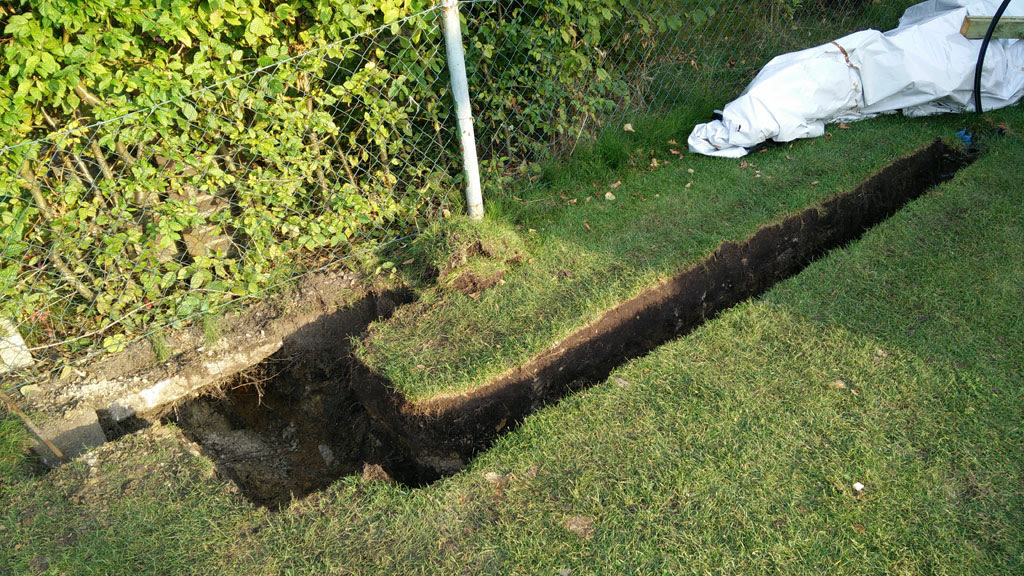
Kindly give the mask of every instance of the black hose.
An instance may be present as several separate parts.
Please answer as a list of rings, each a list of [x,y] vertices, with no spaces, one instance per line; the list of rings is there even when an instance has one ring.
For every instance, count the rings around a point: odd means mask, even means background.
[[[974,85],[974,89],[975,109],[976,113],[982,113],[981,82],[983,65],[988,46],[994,33],[996,27],[1003,14],[1011,0],[1004,0],[993,17],[982,43],[980,50],[975,72]]]

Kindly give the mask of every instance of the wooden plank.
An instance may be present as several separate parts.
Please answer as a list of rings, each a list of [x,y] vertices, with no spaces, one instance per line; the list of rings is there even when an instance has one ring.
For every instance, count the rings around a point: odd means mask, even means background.
[[[1004,17],[997,23],[993,38],[1024,38],[1024,18],[1016,17]],[[961,30],[961,34],[968,39],[983,39],[992,21],[992,17],[967,16],[964,21]]]

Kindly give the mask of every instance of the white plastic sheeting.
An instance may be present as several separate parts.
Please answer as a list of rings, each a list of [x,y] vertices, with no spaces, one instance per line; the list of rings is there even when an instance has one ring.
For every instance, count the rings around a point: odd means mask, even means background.
[[[899,110],[910,117],[973,110],[973,82],[981,40],[968,40],[959,33],[965,16],[993,16],[1000,0],[932,0],[908,8],[896,29],[885,33],[874,30],[859,31],[828,44],[774,58],[762,70],[740,97],[726,106],[722,112],[722,119],[696,126],[688,139],[689,151],[706,155],[736,158],[746,155],[747,149],[769,140],[784,142],[823,135],[827,123],[856,121]],[[982,100],[985,111],[1015,104],[1024,94],[1024,40],[993,40],[988,47],[982,78]],[[1024,16],[1024,2],[1011,2],[1003,16]]]

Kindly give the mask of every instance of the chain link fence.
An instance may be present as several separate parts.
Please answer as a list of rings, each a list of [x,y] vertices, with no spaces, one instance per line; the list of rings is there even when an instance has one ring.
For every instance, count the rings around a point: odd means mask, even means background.
[[[311,271],[336,268],[366,252],[414,233],[424,223],[462,209],[457,197],[463,180],[455,116],[449,88],[439,5],[398,17],[375,14],[384,23],[344,38],[317,46],[259,43],[270,27],[255,11],[238,25],[255,39],[245,51],[222,41],[205,54],[188,35],[205,38],[183,21],[184,37],[157,38],[160,50],[173,44],[192,59],[169,58],[139,77],[155,83],[173,75],[199,77],[212,60],[232,75],[196,89],[165,90],[158,102],[138,82],[117,88],[60,75],[67,68],[59,58],[8,58],[5,73],[12,83],[0,95],[0,116],[8,117],[21,101],[28,119],[17,120],[19,142],[5,141],[0,149],[0,314],[1,388],[7,390],[60,371],[93,355],[119,350],[128,342],[274,290]],[[758,2],[678,0],[656,3],[621,0],[542,2],[538,0],[478,0],[461,3],[468,72],[486,196],[500,193],[538,161],[571,150],[578,142],[637,117],[655,115],[711,99],[723,105],[775,54],[824,42],[865,26],[888,28],[908,2],[879,4],[853,0],[779,0]],[[12,46],[31,41],[30,25],[8,5],[0,5],[8,23],[3,34]],[[275,11],[284,23],[346,16],[320,13],[292,14]],[[50,87],[59,97],[24,106],[26,95]],[[76,51],[64,39],[68,63]],[[44,82],[14,83],[27,75]]]
[[[737,95],[772,56],[814,46],[867,27],[888,29],[896,26],[898,17],[914,1],[828,0],[784,0],[738,1],[687,0],[563,3],[568,9],[558,12],[538,8],[538,3],[527,0],[478,0],[463,7],[467,20],[467,61],[476,109],[488,111],[485,118],[477,118],[476,133],[485,171],[484,186],[493,194],[507,188],[509,178],[521,175],[532,162],[572,150],[581,141],[645,116],[660,116],[685,107],[705,107],[710,118],[712,105],[720,107]],[[497,84],[507,89],[480,94],[481,89]],[[500,26],[514,21],[515,27]]]
[[[80,85],[75,87],[82,109],[59,122],[44,108],[43,137],[0,149],[0,187],[4,195],[0,286],[7,331],[20,334],[37,363],[31,374],[52,371],[90,353],[119,350],[129,340],[271,290],[310,270],[324,269],[415,230],[417,224],[446,210],[446,196],[437,192],[457,188],[452,169],[457,163],[437,9],[429,10],[321,47],[267,62],[217,83],[109,118],[101,97]]]

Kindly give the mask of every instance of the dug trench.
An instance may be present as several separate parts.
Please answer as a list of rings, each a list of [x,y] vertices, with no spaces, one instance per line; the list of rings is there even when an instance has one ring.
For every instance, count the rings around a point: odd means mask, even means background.
[[[508,374],[463,395],[412,403],[403,398],[385,378],[364,365],[351,352],[351,338],[360,336],[373,319],[386,316],[393,307],[411,299],[409,294],[384,296],[388,304],[379,306],[380,295],[355,308],[322,318],[291,338],[273,358],[229,382],[216,393],[179,405],[169,417],[216,462],[221,473],[234,481],[253,502],[275,508],[322,488],[344,475],[357,474],[420,486],[459,471],[474,457],[541,407],[554,404],[568,394],[605,380],[621,363],[645,355],[670,340],[683,336],[732,306],[763,293],[778,282],[796,274],[827,252],[850,242],[971,162],[972,158],[937,141],[910,156],[900,159],[847,193],[762,228],[743,242],[724,242],[709,257],[666,282],[610,310],[597,320]]]

